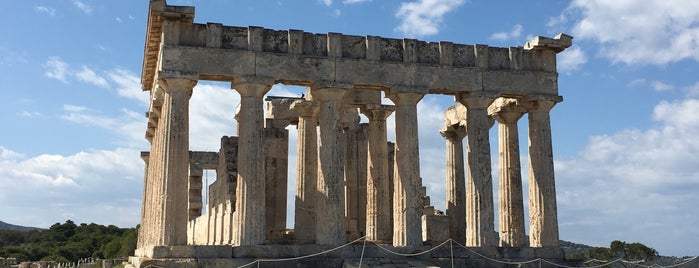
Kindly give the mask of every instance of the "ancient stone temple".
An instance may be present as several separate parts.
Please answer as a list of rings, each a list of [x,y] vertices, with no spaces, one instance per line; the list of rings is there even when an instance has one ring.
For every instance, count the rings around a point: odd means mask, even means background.
[[[438,264],[447,252],[461,264],[472,262],[471,250],[492,258],[519,260],[535,258],[564,259],[558,244],[558,226],[549,111],[563,98],[558,95],[556,55],[571,45],[572,36],[561,34],[553,38],[537,37],[522,47],[495,47],[332,33],[317,34],[296,30],[279,30],[194,23],[194,7],[166,5],[165,0],[150,0],[141,88],[151,95],[146,134],[151,150],[140,155],[146,163],[141,224],[137,249],[130,261],[133,266],[218,266],[235,267],[260,259],[288,258],[317,253],[357,240],[369,242],[320,256],[323,266],[347,266],[350,259],[391,258],[377,247],[403,252],[416,252],[449,240],[465,247],[442,251],[436,250],[419,260],[427,264]],[[222,137],[219,152],[197,152],[189,150],[189,101],[199,80],[228,81],[234,94],[241,94],[236,115],[237,133]],[[420,175],[418,131],[440,131],[446,142],[446,215],[431,206]],[[446,110],[443,130],[419,129],[417,105],[426,94],[452,95],[458,104]],[[525,234],[525,217],[517,121],[526,114],[528,119],[529,187],[529,234]],[[498,124],[498,209],[494,207],[489,130]],[[265,96],[273,84],[304,86],[307,92],[299,99]],[[298,132],[296,178],[288,178],[289,125],[294,125]],[[209,186],[207,201],[202,198],[204,170],[216,170],[216,181]],[[386,118],[395,115],[395,141],[388,141]],[[287,230],[287,202],[294,203],[293,229]],[[288,201],[286,196],[288,180],[295,181],[295,198]],[[384,95],[393,105],[381,104]],[[360,124],[360,113],[369,120]],[[311,262],[297,265],[313,267]],[[495,216],[499,224],[496,234]]]

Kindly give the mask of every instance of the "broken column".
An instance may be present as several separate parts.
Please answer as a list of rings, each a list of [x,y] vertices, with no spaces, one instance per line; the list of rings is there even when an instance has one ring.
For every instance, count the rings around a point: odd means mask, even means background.
[[[520,247],[525,246],[525,234],[523,200],[519,146],[519,140],[517,122],[525,112],[524,108],[518,105],[516,99],[506,98],[499,98],[489,107],[489,114],[498,121],[498,148],[499,152],[498,173],[499,224],[500,244],[501,247]]]
[[[251,77],[237,77],[232,86],[241,95],[240,112],[237,116],[238,122],[238,167],[236,197],[234,221],[234,245],[256,245],[264,243],[265,237],[265,192],[263,138],[263,97],[270,89],[273,82],[268,79],[255,76]]]

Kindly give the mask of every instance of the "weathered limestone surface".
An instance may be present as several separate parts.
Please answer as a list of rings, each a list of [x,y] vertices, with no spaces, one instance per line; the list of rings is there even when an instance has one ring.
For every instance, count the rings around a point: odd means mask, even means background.
[[[380,105],[368,105],[361,111],[369,118],[368,131],[368,164],[367,181],[366,226],[366,239],[372,241],[387,243],[391,242],[392,233],[391,210],[390,201],[389,166],[386,121],[387,117],[396,109],[392,106]]]
[[[492,123],[488,120],[487,109],[494,99],[492,96],[474,95],[468,96],[460,96],[459,101],[466,107],[467,133],[467,159],[468,167],[467,171],[466,196],[466,223],[467,229],[466,246],[493,246],[497,244],[494,234],[494,216],[489,137],[488,131]]]
[[[465,173],[464,162],[463,139],[466,135],[466,130],[465,126],[457,125],[452,125],[440,131],[446,142],[446,187],[447,191],[446,196],[446,215],[448,219],[448,237],[462,244],[466,244],[466,196]]]
[[[151,96],[145,137],[151,144],[150,154],[143,157],[146,162],[141,225],[135,266],[164,262],[166,257],[191,266],[212,264],[197,258],[232,258],[225,246],[234,245],[238,256],[268,250],[262,243],[278,243],[292,236],[285,234],[288,143],[287,124],[298,124],[298,147],[294,242],[300,245],[297,252],[318,247],[332,247],[366,234],[369,239],[409,251],[428,243],[450,237],[471,247],[493,250],[498,246],[516,249],[501,249],[506,255],[524,248],[523,206],[516,120],[527,112],[529,120],[529,193],[531,245],[537,251],[559,256],[556,202],[549,110],[559,101],[555,55],[570,46],[572,37],[562,34],[553,38],[537,37],[523,46],[506,48],[331,33],[318,35],[297,30],[280,30],[193,23],[194,7],[168,6],[164,0],[150,1],[141,85]],[[223,137],[217,168],[201,152],[189,153],[188,101],[198,80],[229,81],[242,97],[237,115],[238,137]],[[425,94],[453,95],[460,104],[446,110],[444,135],[447,140],[447,216],[440,215],[430,202],[420,178],[417,104]],[[499,120],[499,217],[500,245],[495,236],[489,134],[492,121],[489,115]],[[302,85],[309,89],[299,98],[269,97],[266,129],[262,100],[273,84]],[[209,189],[206,211],[202,216],[203,171],[216,168],[218,177]],[[386,119],[395,108],[396,144],[387,142]],[[381,105],[382,92],[393,101],[395,107]],[[358,122],[358,108],[370,119],[368,124]],[[463,138],[468,137],[464,167]]]
[[[313,100],[319,103],[319,150],[319,162],[318,193],[316,203],[317,219],[322,219],[323,223],[317,225],[316,244],[323,245],[342,245],[346,240],[346,222],[344,214],[345,202],[343,179],[344,171],[344,155],[342,145],[340,117],[342,111],[341,102],[345,91],[335,86],[329,86],[312,89]]]
[[[234,217],[235,230],[233,243],[237,245],[251,245],[262,244],[265,239],[265,188],[264,173],[263,128],[264,124],[262,98],[271,88],[271,83],[267,79],[256,77],[237,78],[234,82],[233,88],[240,93],[241,97],[240,107],[242,112],[237,115],[238,123],[238,171],[236,197],[236,207]]]
[[[499,98],[493,103],[489,109],[489,114],[498,121],[498,145],[499,155],[498,172],[499,224],[500,246],[505,247],[521,247],[526,245],[525,234],[523,200],[519,146],[519,140],[517,122],[526,110],[518,105],[515,99]]]
[[[419,190],[422,185],[420,176],[418,138],[417,105],[424,95],[415,93],[392,93],[389,97],[394,103],[396,107],[395,116],[396,131],[395,156],[393,213],[394,217],[393,238],[393,245],[412,247],[421,245],[422,241],[421,232],[421,225],[422,205]]]
[[[529,196],[530,225],[530,246],[535,247],[557,247],[559,243],[556,199],[552,144],[551,137],[550,117],[549,112],[557,102],[561,101],[560,97],[551,99],[533,99],[526,103],[529,116]]]
[[[315,242],[316,236],[316,226],[317,222],[316,213],[317,180],[318,172],[317,131],[317,122],[316,117],[319,107],[308,101],[297,101],[290,108],[299,115],[298,127],[296,182],[295,219],[294,229],[295,240],[299,243],[311,243]]]
[[[264,131],[265,173],[265,194],[266,200],[265,204],[266,210],[265,218],[266,224],[266,240],[271,242],[282,240],[286,229],[287,182],[288,174],[288,154],[289,132],[285,129],[289,122],[287,120],[273,119],[266,119]]]

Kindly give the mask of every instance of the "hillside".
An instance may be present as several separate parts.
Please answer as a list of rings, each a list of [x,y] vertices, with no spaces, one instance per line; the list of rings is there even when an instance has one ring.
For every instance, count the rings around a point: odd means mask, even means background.
[[[0,221],[0,230],[6,230],[25,231],[38,230],[42,230],[44,229],[33,227],[28,227],[16,225],[11,224]]]

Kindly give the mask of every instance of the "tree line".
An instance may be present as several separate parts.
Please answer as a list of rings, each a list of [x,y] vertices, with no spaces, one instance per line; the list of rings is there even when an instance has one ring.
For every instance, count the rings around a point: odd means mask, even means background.
[[[76,225],[73,221],[67,220],[64,224],[56,223],[46,230],[19,231],[13,230],[0,230],[0,257],[9,258],[15,258],[19,261],[41,261],[74,262],[84,258],[115,259],[132,255],[136,247],[137,239],[137,228],[122,228],[112,225],[105,226],[92,223]]]

